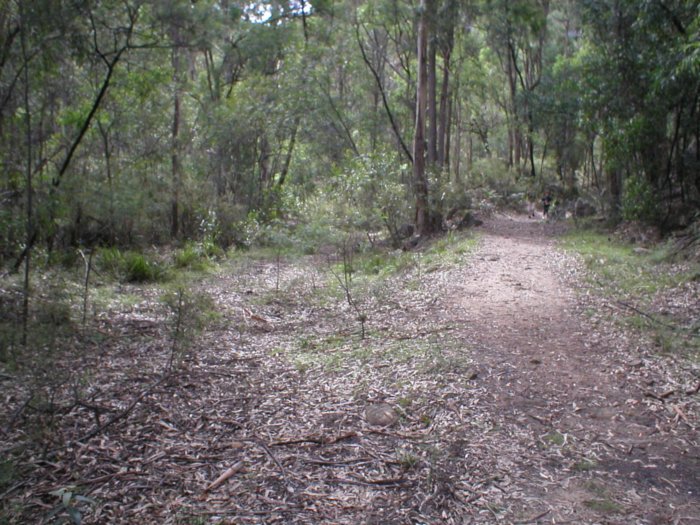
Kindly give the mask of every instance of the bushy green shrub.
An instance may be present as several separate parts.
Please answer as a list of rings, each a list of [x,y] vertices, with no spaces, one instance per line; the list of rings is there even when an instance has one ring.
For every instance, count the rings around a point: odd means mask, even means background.
[[[119,277],[122,271],[124,260],[124,256],[118,248],[114,247],[110,247],[108,248],[101,248],[97,253],[96,261],[99,271],[110,275],[114,277]]]
[[[180,249],[175,252],[173,259],[174,265],[178,268],[189,268],[195,270],[202,270],[206,268],[207,262],[211,259],[222,257],[224,253],[221,247],[216,244],[212,238],[206,238],[199,242],[195,242],[189,241]]]
[[[394,153],[380,152],[353,158],[339,170],[331,186],[326,191],[328,197],[338,210],[337,216],[342,217],[342,224],[337,224],[338,228],[347,232],[354,230],[377,231],[385,228],[393,237],[403,224],[412,222],[411,213],[412,208],[409,187],[403,180],[411,180],[407,177],[408,165],[399,164]]]
[[[174,257],[174,263],[177,268],[182,268],[203,269],[204,265],[202,258],[197,248],[196,244],[187,242],[183,248],[175,252]]]
[[[124,279],[128,282],[154,282],[164,279],[165,272],[161,265],[149,259],[143,254],[134,252],[128,252],[124,257]]]
[[[508,168],[501,160],[489,158],[475,160],[472,171],[468,176],[466,180],[469,195],[473,198],[473,206],[482,207],[487,205],[499,208],[509,206],[512,195],[526,192],[525,183],[517,180],[514,172],[509,172]]]
[[[164,267],[159,263],[149,258],[143,254],[135,252],[121,252],[118,248],[108,248],[100,249],[97,255],[97,266],[100,271],[109,274],[113,277],[128,282],[151,282],[163,280],[166,274]]]
[[[626,179],[624,183],[621,206],[622,218],[629,221],[639,221],[651,224],[658,222],[659,218],[659,212],[658,197],[651,183],[643,177],[637,176],[631,176]]]

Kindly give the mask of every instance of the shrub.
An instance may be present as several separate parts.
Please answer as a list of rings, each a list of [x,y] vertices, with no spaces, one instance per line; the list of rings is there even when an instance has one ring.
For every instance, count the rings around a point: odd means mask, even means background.
[[[204,270],[209,259],[223,256],[224,252],[212,239],[207,238],[200,242],[187,242],[182,249],[178,250],[174,255],[174,265],[178,268],[189,268],[195,270]]]
[[[201,269],[203,265],[200,254],[197,249],[196,245],[192,243],[187,243],[183,248],[177,251],[174,255],[174,263],[177,268],[190,268]]]
[[[630,221],[639,221],[654,224],[658,222],[659,216],[658,197],[651,183],[643,177],[633,176],[626,179],[624,183],[624,188],[621,205],[623,219]]]
[[[107,273],[115,277],[120,277],[124,263],[124,257],[119,248],[111,247],[109,248],[103,248],[98,251],[96,259],[97,266],[100,271]]]
[[[111,275],[115,278],[128,282],[151,282],[163,280],[166,274],[165,270],[162,265],[148,258],[143,254],[135,252],[127,252],[123,253],[118,249],[113,247],[109,248],[100,249],[97,255],[96,262],[97,268],[102,271]]]
[[[123,277],[126,282],[152,282],[162,280],[165,274],[164,270],[160,265],[153,261],[148,260],[143,254],[132,252],[128,252],[124,257]]]

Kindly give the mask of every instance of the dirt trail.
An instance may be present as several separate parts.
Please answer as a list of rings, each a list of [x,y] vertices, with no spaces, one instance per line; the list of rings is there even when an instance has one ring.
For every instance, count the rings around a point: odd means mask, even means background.
[[[607,316],[614,301],[585,293],[581,261],[556,249],[552,223],[497,215],[478,229],[478,249],[470,253],[464,244],[439,251],[439,242],[426,253],[379,259],[380,265],[407,262],[400,270],[360,277],[351,290],[357,307],[366,315],[366,337],[361,339],[357,311],[349,307],[326,255],[280,262],[241,257],[223,264],[215,277],[205,276],[197,286],[213,301],[217,316],[190,346],[174,372],[163,377],[162,367],[172,356],[172,322],[153,288],[140,304],[101,314],[99,336],[86,341],[86,356],[95,375],[84,392],[92,405],[76,405],[72,389],[63,392],[66,415],[51,427],[48,444],[57,450],[53,461],[37,460],[30,447],[18,461],[27,475],[4,493],[3,509],[19,517],[7,523],[49,522],[47,515],[56,504],[55,488],[80,485],[80,493],[95,502],[85,509],[84,523],[351,525],[457,525],[526,524],[686,525],[700,523],[700,480],[697,375],[669,357],[660,357],[648,342],[634,340]],[[1,422],[0,446],[7,450],[24,440],[25,428],[13,423],[28,395],[20,376],[2,384],[14,404]],[[387,427],[376,426],[367,415],[380,402],[396,415]],[[89,439],[99,417],[95,407],[116,416]],[[40,413],[27,414],[26,428],[46,428]],[[71,370],[86,363],[67,360],[61,365]],[[126,291],[143,294],[142,287]]]
[[[572,288],[571,270],[576,268],[576,260],[557,251],[547,224],[525,218],[500,217],[485,223],[481,246],[450,299],[456,320],[463,323],[466,339],[476,343],[474,355],[489,401],[483,400],[499,423],[494,444],[513,460],[516,492],[545,506],[542,523],[700,523],[700,469],[697,435],[669,401],[666,405],[648,397],[662,379],[653,358],[617,335],[610,325],[597,328],[584,312],[584,308],[602,308],[601,304],[584,304]]]

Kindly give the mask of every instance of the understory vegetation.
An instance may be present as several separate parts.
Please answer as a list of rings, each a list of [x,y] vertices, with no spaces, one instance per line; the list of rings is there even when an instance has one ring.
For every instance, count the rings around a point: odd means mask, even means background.
[[[562,245],[582,256],[588,270],[587,281],[591,290],[607,299],[611,310],[621,322],[653,340],[659,352],[669,353],[697,361],[700,357],[700,306],[697,300],[697,292],[700,279],[700,264],[697,249],[686,251],[678,248],[684,242],[683,238],[654,243],[645,247],[611,231],[602,231],[597,227],[570,232],[565,237]]]
[[[441,303],[473,260],[480,243],[479,227],[498,216],[525,217],[542,241],[565,231],[560,243],[586,265],[585,291],[603,300],[621,328],[653,342],[654,354],[698,362],[700,349],[700,127],[700,0],[600,0],[288,0],[119,0],[10,0],[0,4],[0,381],[5,409],[0,416],[0,525],[36,521],[72,523],[122,517],[107,495],[109,482],[131,483],[135,471],[119,467],[134,453],[138,471],[154,474],[162,457],[193,464],[192,448],[160,454],[138,439],[143,430],[152,442],[192,424],[190,404],[202,413],[188,448],[209,440],[206,402],[253,413],[256,426],[272,419],[257,403],[270,389],[309,379],[321,392],[326,377],[339,381],[355,402],[381,399],[377,389],[390,391],[403,424],[418,433],[434,426],[438,411],[416,385],[422,382],[446,405],[453,385],[466,400],[479,371],[474,368],[472,345]],[[436,517],[449,491],[450,456],[436,447],[403,445],[381,456],[379,470],[390,488],[402,473],[428,468],[429,476],[416,476]],[[286,481],[287,469],[250,427],[245,441],[234,445],[272,463]],[[225,414],[212,425],[216,443],[247,424]],[[565,435],[549,428],[537,440],[546,447],[565,447]],[[498,432],[497,425],[473,408],[479,430]],[[596,470],[598,463],[581,456],[574,471]],[[160,491],[179,486],[175,467]],[[528,288],[512,275],[518,293]],[[243,463],[226,467],[231,477]],[[89,469],[104,459],[110,467]]]

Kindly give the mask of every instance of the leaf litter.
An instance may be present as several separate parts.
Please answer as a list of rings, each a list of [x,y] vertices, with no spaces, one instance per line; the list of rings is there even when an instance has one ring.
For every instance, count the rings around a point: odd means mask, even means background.
[[[55,361],[54,377],[68,378],[39,393],[20,373],[3,375],[4,402],[0,448],[16,472],[1,497],[7,523],[50,522],[82,511],[82,523],[335,523],[339,524],[468,523],[698,523],[700,508],[698,470],[698,369],[692,362],[656,352],[652,344],[614,321],[621,309],[610,308],[610,299],[585,287],[582,261],[555,248],[551,224],[498,215],[484,224],[477,252],[462,254],[457,264],[412,265],[388,278],[353,284],[354,299],[367,317],[367,335],[361,339],[360,322],[328,269],[329,258],[315,255],[293,263],[272,261],[234,262],[197,286],[214,299],[220,317],[194,338],[177,368],[165,368],[172,350],[172,317],[153,290],[128,289],[144,298],[139,304],[98,314],[94,333],[77,333],[73,344],[81,349]],[[83,498],[65,505],[51,493],[63,489]],[[691,295],[672,298],[674,309],[695,308]]]

